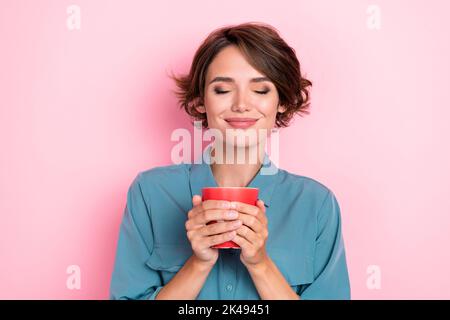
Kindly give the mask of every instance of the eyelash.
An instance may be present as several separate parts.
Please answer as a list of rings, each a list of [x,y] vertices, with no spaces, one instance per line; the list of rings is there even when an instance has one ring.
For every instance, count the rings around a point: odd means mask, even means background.
[[[229,92],[230,91],[226,91],[218,90],[216,88],[215,93],[218,94],[225,94]],[[266,90],[262,91],[255,91],[256,93],[264,95],[266,94],[271,90]]]

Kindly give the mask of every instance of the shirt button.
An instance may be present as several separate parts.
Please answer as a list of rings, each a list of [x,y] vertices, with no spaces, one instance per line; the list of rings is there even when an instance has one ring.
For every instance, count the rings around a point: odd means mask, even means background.
[[[227,290],[230,291],[234,288],[233,287],[231,284],[228,284],[226,287]]]

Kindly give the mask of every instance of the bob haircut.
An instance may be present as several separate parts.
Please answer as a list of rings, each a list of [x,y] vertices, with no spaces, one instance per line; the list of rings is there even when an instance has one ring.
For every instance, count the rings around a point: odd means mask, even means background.
[[[175,93],[178,99],[180,109],[184,108],[194,121],[202,121],[202,128],[208,128],[207,117],[205,113],[198,112],[195,107],[203,104],[204,98],[205,80],[208,67],[215,57],[221,50],[230,45],[237,46],[249,63],[253,67],[272,81],[277,89],[279,97],[279,104],[285,107],[286,111],[282,113],[277,112],[275,126],[279,128],[288,126],[293,116],[297,113],[301,116],[309,113],[309,96],[308,87],[312,86],[312,82],[302,76],[299,63],[294,50],[281,38],[277,30],[271,26],[263,23],[253,22],[249,22],[241,24],[221,27],[210,33],[197,50],[193,59],[189,74],[178,77],[171,75],[177,86]]]

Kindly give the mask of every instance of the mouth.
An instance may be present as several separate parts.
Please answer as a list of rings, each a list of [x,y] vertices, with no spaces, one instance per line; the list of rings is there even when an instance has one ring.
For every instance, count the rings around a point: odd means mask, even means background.
[[[235,128],[239,128],[243,129],[248,128],[254,125],[259,119],[253,118],[226,118],[228,119],[224,119],[231,127]]]

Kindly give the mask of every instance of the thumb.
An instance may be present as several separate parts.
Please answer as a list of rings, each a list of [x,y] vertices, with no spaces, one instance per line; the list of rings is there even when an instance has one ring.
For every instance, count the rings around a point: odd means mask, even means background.
[[[194,207],[198,205],[202,202],[202,197],[199,195],[194,195],[192,199],[192,202]]]
[[[264,213],[265,211],[264,201],[260,199],[258,199],[257,204],[257,206],[263,210]]]

